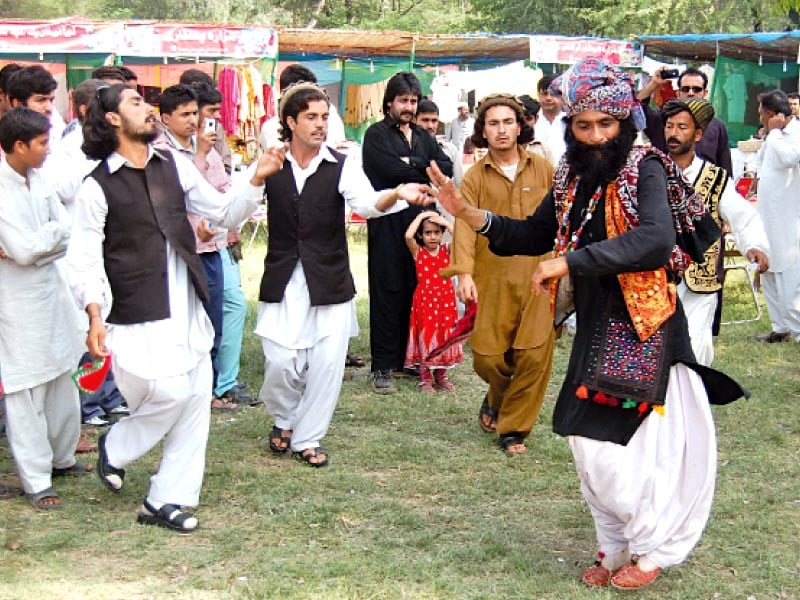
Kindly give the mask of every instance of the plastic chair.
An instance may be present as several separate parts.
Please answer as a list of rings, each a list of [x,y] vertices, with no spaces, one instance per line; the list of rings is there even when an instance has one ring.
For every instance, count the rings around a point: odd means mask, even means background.
[[[366,231],[367,225],[367,219],[364,217],[354,212],[350,212],[346,219],[347,230],[353,232],[354,236],[358,239],[362,238]]]
[[[252,224],[253,230],[248,246],[249,249],[257,235],[259,228],[261,228],[266,231],[267,212],[266,207],[260,206],[251,216],[248,220],[248,223]]]
[[[723,235],[722,243],[723,265],[725,272],[737,269],[744,271],[747,280],[750,288],[751,296],[755,307],[756,315],[752,318],[720,322],[721,325],[745,323],[750,322],[760,321],[762,314],[762,310],[758,296],[759,279],[757,271],[752,271],[747,261],[737,260],[743,257],[736,245],[732,234],[728,233]]]

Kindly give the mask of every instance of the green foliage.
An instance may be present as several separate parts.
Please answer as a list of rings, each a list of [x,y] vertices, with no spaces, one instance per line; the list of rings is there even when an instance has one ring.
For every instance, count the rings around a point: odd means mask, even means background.
[[[346,28],[392,30],[432,33],[490,32],[495,33],[541,33],[575,35],[597,35],[618,38],[647,34],[664,34],[782,30],[789,24],[800,25],[800,0],[563,0],[555,3],[536,0],[282,0],[100,0],[0,0],[0,17],[54,18],[77,14],[96,19],[156,19],[321,28]]]

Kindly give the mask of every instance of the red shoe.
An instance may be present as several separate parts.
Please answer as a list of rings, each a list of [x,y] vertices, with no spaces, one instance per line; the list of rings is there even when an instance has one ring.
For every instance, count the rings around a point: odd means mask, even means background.
[[[613,573],[598,561],[595,564],[585,570],[579,579],[588,586],[593,587],[603,587],[608,586]]]
[[[619,589],[632,590],[638,589],[650,585],[657,578],[662,569],[658,567],[650,571],[642,571],[636,563],[631,562],[620,568],[610,579],[610,584],[614,587]]]
[[[434,378],[435,386],[441,390],[450,392],[455,391],[455,386],[448,380],[446,369],[436,369],[434,372]]]

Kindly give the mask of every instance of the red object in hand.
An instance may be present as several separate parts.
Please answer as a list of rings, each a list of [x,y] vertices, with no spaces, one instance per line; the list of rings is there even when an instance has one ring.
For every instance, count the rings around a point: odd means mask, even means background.
[[[735,185],[737,191],[742,197],[747,198],[753,184],[753,178],[749,177],[740,177]]]
[[[83,364],[72,374],[72,378],[75,384],[82,393],[93,394],[99,390],[105,380],[111,366],[111,354],[92,362]]]

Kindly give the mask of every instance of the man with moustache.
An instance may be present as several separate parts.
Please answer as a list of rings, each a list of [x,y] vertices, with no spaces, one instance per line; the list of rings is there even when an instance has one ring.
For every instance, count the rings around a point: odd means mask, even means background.
[[[187,159],[174,150],[155,150],[151,144],[158,135],[154,110],[136,91],[121,84],[99,89],[91,103],[84,126],[84,151],[89,158],[101,161],[84,182],[77,196],[74,232],[67,255],[71,285],[76,300],[89,317],[87,348],[97,360],[110,354],[116,383],[128,402],[131,414],[117,422],[99,440],[97,473],[104,486],[118,494],[123,487],[126,467],[164,440],[163,456],[138,515],[138,522],[188,533],[200,526],[197,518],[182,507],[197,505],[202,484],[210,416],[208,402],[212,393],[211,348],[214,331],[201,303],[208,298],[208,287],[187,216],[187,209],[224,226],[236,226],[250,215],[262,197],[264,179],[281,168],[283,152],[267,152],[251,169],[248,177],[223,195],[216,191]],[[104,292],[106,281],[110,287],[111,299]]]
[[[525,440],[532,430],[543,402],[551,367],[554,337],[547,298],[533,295],[530,289],[530,279],[541,258],[528,256],[498,257],[490,251],[485,239],[459,219],[455,224],[452,263],[445,273],[458,275],[457,295],[464,303],[478,301],[476,323],[470,339],[475,372],[490,386],[479,411],[479,424],[485,432],[497,432],[500,446],[509,457],[527,452]],[[553,173],[551,165],[542,157],[528,153],[523,147],[533,138],[533,130],[524,122],[524,107],[514,96],[509,94],[492,94],[481,100],[477,107],[473,145],[488,148],[488,154],[467,171],[460,191],[470,206],[519,219],[534,212],[549,188]]]
[[[379,394],[390,394],[396,391],[392,377],[393,373],[403,375],[412,297],[417,283],[413,259],[407,249],[404,235],[408,227],[421,209],[413,206],[379,219],[368,220],[368,261],[370,328],[370,346],[372,358],[373,390]],[[420,82],[412,72],[399,72],[389,79],[383,101],[384,119],[370,126],[365,134],[362,149],[362,159],[364,171],[375,189],[391,189],[407,183],[429,183],[425,169],[435,160],[449,177],[453,174],[452,162],[426,130],[413,122],[422,93]]]
[[[671,161],[651,148],[632,146],[638,129],[645,123],[628,74],[596,58],[586,58],[569,69],[551,88],[563,97],[568,119],[567,152],[554,177],[553,189],[528,219],[512,219],[473,207],[432,166],[431,181],[441,189],[437,197],[456,217],[488,238],[489,248],[500,255],[538,255],[554,248],[556,257],[540,262],[531,280],[534,293],[553,296],[557,312],[574,302],[578,326],[566,375],[553,415],[554,432],[568,436],[585,499],[593,515],[600,552],[598,564],[585,570],[580,578],[588,585],[635,589],[651,584],[663,569],[683,562],[699,540],[710,512],[716,468],[716,444],[709,402],[734,400],[743,390],[722,374],[694,364],[685,318],[675,295],[674,274],[687,265],[687,253],[697,260],[720,231],[703,211],[702,201],[682,179]],[[572,294],[564,282],[566,275],[571,279]]]
[[[268,209],[269,239],[259,297],[260,303],[255,333],[260,336],[265,359],[264,380],[260,395],[268,412],[276,419],[270,434],[270,448],[278,454],[291,449],[295,457],[312,467],[319,468],[329,464],[329,452],[319,445],[328,429],[340,392],[349,338],[358,332],[354,300],[355,288],[349,264],[345,223],[345,204],[363,217],[372,218],[405,210],[410,203],[421,204],[433,202],[426,194],[427,186],[411,183],[376,192],[357,163],[326,145],[329,99],[322,88],[311,82],[300,82],[283,90],[279,107],[283,141],[289,144],[282,170],[267,178],[265,188]]]
[[[706,100],[669,100],[664,104],[661,113],[669,156],[679,168],[684,177],[702,197],[707,212],[713,216],[721,228],[723,221],[731,228],[738,248],[742,249],[749,262],[754,263],[761,274],[769,267],[769,243],[760,218],[755,208],[739,194],[725,170],[696,155],[695,147],[714,116],[714,108]],[[714,242],[705,252],[703,261],[691,263],[678,287],[678,293],[687,319],[694,355],[699,364],[710,366],[714,357],[712,325],[717,305],[717,294],[722,288],[721,239]]]

